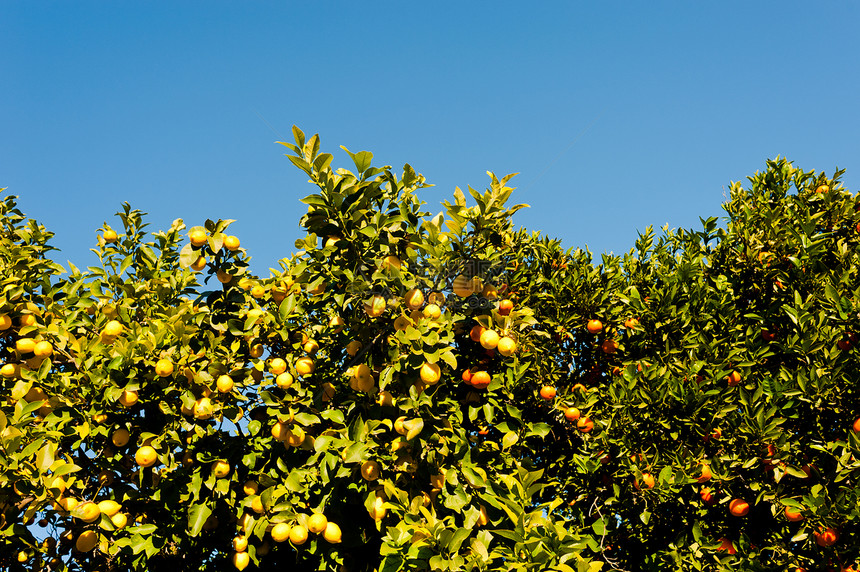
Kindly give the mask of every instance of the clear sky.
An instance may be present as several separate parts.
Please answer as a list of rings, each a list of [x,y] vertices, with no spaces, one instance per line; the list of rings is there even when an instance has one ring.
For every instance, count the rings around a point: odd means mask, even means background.
[[[292,124],[321,136],[323,149],[335,153],[335,166],[352,166],[338,145],[374,152],[376,164],[412,165],[436,185],[422,196],[435,212],[456,186],[485,188],[488,169],[501,175],[516,171],[514,200],[532,205],[515,218],[517,224],[561,238],[566,247],[589,246],[594,252],[625,252],[645,226],[698,227],[698,217],[720,216],[728,184],[764,168],[765,160],[782,154],[804,169],[848,168],[845,183],[855,192],[860,184],[860,4],[851,1],[789,2],[598,2],[387,2],[89,1],[61,2],[9,0],[0,3],[0,186],[21,197],[21,208],[56,232],[57,260],[91,265],[95,230],[127,201],[149,214],[154,231],[181,217],[191,226],[211,217],[238,219],[232,227],[252,256],[258,274],[295,250],[302,198],[313,190],[274,141],[289,137]]]

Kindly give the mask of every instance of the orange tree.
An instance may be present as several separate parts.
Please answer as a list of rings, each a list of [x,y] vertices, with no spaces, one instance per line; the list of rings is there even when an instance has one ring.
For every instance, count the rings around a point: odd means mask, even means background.
[[[851,566],[858,556],[858,366],[857,249],[860,226],[858,201],[833,177],[801,171],[784,160],[772,161],[744,187],[733,184],[724,227],[707,218],[701,231],[645,232],[628,254],[594,263],[590,252],[563,250],[558,241],[512,227],[509,178],[494,177],[486,192],[458,191],[435,217],[417,197],[426,180],[406,164],[401,174],[372,166],[370,152],[349,153],[355,170],[332,169],[332,157],[296,128],[288,157],[317,186],[301,224],[307,235],[267,278],[251,275],[246,252],[223,220],[147,235],[142,214],[125,205],[116,230],[105,224],[95,249],[101,264],[84,272],[48,260],[50,232],[18,211],[13,196],[0,201],[0,380],[0,566],[15,570],[243,569],[356,570],[760,570]]]

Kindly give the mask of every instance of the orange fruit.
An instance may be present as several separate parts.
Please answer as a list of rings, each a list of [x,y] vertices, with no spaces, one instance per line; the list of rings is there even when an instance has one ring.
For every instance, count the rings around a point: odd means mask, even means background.
[[[733,499],[729,504],[729,511],[733,516],[742,517],[748,514],[750,507],[746,501],[742,499]]]
[[[21,354],[25,354],[32,353],[36,345],[36,341],[30,338],[21,338],[16,341],[16,350]]]
[[[109,229],[104,231],[103,236],[105,243],[110,244],[115,243],[118,237],[117,232],[111,229]]]
[[[51,343],[43,340],[36,343],[33,350],[34,356],[42,358],[46,358],[52,355],[53,351],[53,347]]]
[[[858,417],[854,422],[852,427],[854,432],[860,432],[860,417]]]
[[[784,512],[787,519],[791,522],[796,522],[804,520],[804,516],[802,514],[800,510],[794,509],[790,507],[786,507]]]
[[[642,473],[642,481],[641,485],[649,489],[653,488],[655,485],[655,480],[653,476],[649,473]],[[637,477],[634,481],[634,485],[637,490],[640,490],[640,483]]]
[[[397,256],[391,255],[387,255],[382,261],[380,265],[380,269],[384,271],[389,271],[393,269],[400,270],[402,265],[401,260]]]
[[[721,543],[717,551],[726,551],[730,555],[736,554],[736,550],[731,540],[727,538],[720,539]]]
[[[549,401],[555,398],[557,393],[555,387],[550,385],[544,385],[540,390],[540,396],[545,400]]]
[[[218,377],[216,381],[216,387],[220,393],[227,393],[231,392],[234,385],[232,378],[228,375],[225,374]]]
[[[227,284],[231,282],[233,278],[233,275],[225,271],[218,269],[216,272],[216,277],[219,282],[223,284]]]
[[[564,410],[564,414],[565,418],[569,421],[575,421],[579,419],[581,414],[579,409],[575,407],[569,407]]]
[[[587,433],[592,431],[594,424],[592,419],[588,417],[580,417],[577,422],[577,428],[580,432]]]
[[[710,469],[709,465],[705,464],[706,463],[701,463],[701,474],[696,480],[697,483],[703,483],[711,479],[713,475]]]
[[[603,325],[601,321],[597,319],[592,319],[587,322],[586,328],[588,332],[592,334],[596,334],[603,330]]]
[[[235,568],[240,571],[244,570],[249,565],[250,561],[250,557],[248,553],[243,551],[236,551],[233,555],[231,560]]]
[[[618,349],[619,345],[617,341],[613,340],[604,340],[601,345],[601,349],[604,353],[609,354],[614,354]]]
[[[712,505],[717,502],[717,498],[711,488],[703,487],[700,491],[699,495],[703,502],[709,505]]]
[[[283,373],[287,370],[287,364],[285,360],[281,358],[277,357],[271,360],[269,364],[269,372],[275,376],[279,375]]]
[[[478,324],[473,326],[471,330],[469,335],[471,340],[479,344],[482,335],[486,330],[482,325]]]
[[[504,316],[508,316],[512,310],[514,306],[513,301],[506,299],[500,301],[498,310],[500,315]]]
[[[8,315],[4,313],[5,314],[0,314],[0,331],[4,331],[9,329],[12,325],[12,320]]]
[[[816,540],[816,542],[819,546],[826,547],[832,546],[838,539],[838,532],[832,528],[821,528],[814,533]]]
[[[473,292],[473,282],[461,274],[454,279],[452,286],[453,293],[464,298],[470,296]]]
[[[199,256],[195,261],[191,263],[190,268],[195,271],[199,271],[203,270],[206,266],[206,260],[205,256]]]
[[[471,384],[474,388],[479,389],[484,389],[488,387],[491,382],[491,376],[485,371],[478,371],[471,375]]]
[[[638,327],[639,325],[639,320],[636,318],[628,318],[624,323],[625,328],[630,329],[634,329]]]
[[[115,447],[122,447],[126,445],[129,441],[130,437],[128,430],[124,428],[116,429],[111,436],[111,441]]]
[[[727,381],[728,385],[733,387],[738,385],[741,381],[741,376],[739,372],[734,371],[727,376]]]
[[[231,469],[230,464],[223,460],[219,460],[214,462],[212,466],[212,472],[216,478],[223,478],[229,475]]]

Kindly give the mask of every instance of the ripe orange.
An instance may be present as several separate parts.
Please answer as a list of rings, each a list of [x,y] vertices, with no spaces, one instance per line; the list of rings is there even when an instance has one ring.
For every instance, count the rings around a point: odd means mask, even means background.
[[[238,551],[233,554],[232,558],[232,562],[235,568],[240,571],[244,570],[249,565],[250,561],[250,555],[246,552],[240,552]]]
[[[127,429],[123,428],[118,428],[120,429],[115,430],[111,436],[111,441],[115,447],[124,447],[129,441],[130,435]]]
[[[639,320],[636,318],[628,318],[624,323],[625,328],[630,329],[634,329],[638,327],[639,325]]]
[[[479,389],[484,389],[488,387],[491,382],[491,376],[485,371],[478,371],[471,375],[471,384],[474,388]]]
[[[470,385],[472,384],[472,380],[471,382],[473,376],[470,370],[471,369],[465,369],[461,375],[461,379],[466,383]]]
[[[740,373],[736,371],[734,371],[727,376],[727,381],[728,385],[733,387],[739,385],[742,379]]]
[[[473,326],[471,330],[469,335],[471,340],[479,344],[482,335],[486,329],[482,325],[478,324]]]
[[[736,549],[735,549],[731,540],[727,538],[722,538],[720,548],[719,546],[718,551],[726,551],[730,555],[736,554]]]
[[[852,427],[854,432],[860,432],[860,417],[858,417],[854,422]]]
[[[43,340],[36,343],[34,347],[33,352],[36,357],[45,358],[50,357],[53,353],[53,347],[51,343]]]
[[[500,315],[504,316],[508,316],[512,310],[514,306],[513,301],[506,299],[500,301],[498,310]]]
[[[564,410],[564,414],[565,418],[569,421],[575,421],[580,418],[580,410],[575,407],[569,407]]]
[[[819,185],[815,190],[815,192],[821,194],[825,193],[829,191],[829,187],[826,185]]]
[[[104,241],[108,244],[115,243],[118,237],[117,232],[111,229],[109,229],[104,231],[103,236]]]
[[[231,469],[230,464],[223,460],[219,460],[214,462],[212,466],[212,472],[216,478],[223,478],[229,475]]]
[[[641,485],[648,489],[654,488],[655,484],[655,480],[653,476],[649,473],[642,473],[642,480]],[[640,483],[638,478],[634,478],[634,487],[638,490],[640,490]]]
[[[742,517],[748,514],[750,507],[748,503],[745,500],[737,498],[739,499],[733,499],[729,504],[729,511],[733,516]]]
[[[596,334],[603,330],[603,325],[601,321],[597,319],[592,319],[587,322],[586,328],[588,332],[592,334]]]
[[[790,507],[786,507],[784,512],[787,519],[791,522],[796,522],[804,520],[804,516],[802,514],[800,510],[794,509]]]
[[[711,488],[703,487],[700,491],[699,495],[703,502],[704,502],[708,505],[712,505],[716,503],[717,499]]]
[[[205,256],[199,256],[195,261],[191,263],[190,267],[192,270],[199,271],[203,270],[206,266],[206,260]]]
[[[819,546],[826,547],[832,546],[838,539],[838,532],[832,528],[821,528],[814,533],[816,540],[816,542]]]
[[[21,338],[16,341],[16,350],[21,354],[25,354],[32,353],[34,350],[36,345],[36,341],[30,338]]]
[[[703,483],[711,479],[713,475],[710,469],[709,465],[705,464],[706,463],[701,463],[701,475],[696,479],[697,483]]]
[[[557,392],[555,387],[550,385],[544,385],[540,390],[540,396],[545,400],[550,401],[556,397]]]
[[[601,345],[601,349],[604,353],[609,354],[613,354],[617,351],[619,346],[617,341],[613,340],[604,340]]]
[[[75,547],[79,552],[90,552],[98,543],[98,536],[96,532],[92,530],[86,530],[80,534],[76,540]]]
[[[577,422],[577,428],[580,432],[587,433],[592,431],[594,424],[592,419],[588,417],[580,417]]]
[[[9,329],[12,325],[12,320],[8,315],[4,313],[5,314],[0,314],[0,331],[4,331]]]

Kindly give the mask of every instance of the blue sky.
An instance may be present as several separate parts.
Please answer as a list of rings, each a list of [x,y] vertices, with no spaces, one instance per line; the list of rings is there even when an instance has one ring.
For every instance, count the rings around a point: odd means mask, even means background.
[[[437,186],[422,195],[435,212],[456,186],[485,187],[488,169],[500,175],[518,171],[514,200],[532,205],[516,217],[517,224],[561,238],[566,247],[588,246],[595,252],[628,250],[645,226],[698,227],[698,217],[719,216],[728,184],[764,168],[765,159],[784,155],[804,169],[847,168],[846,185],[856,191],[860,177],[860,35],[860,5],[847,1],[807,2],[302,2],[36,2],[11,0],[1,3],[0,186],[21,197],[21,208],[56,232],[57,259],[92,265],[96,229],[126,202],[150,214],[151,231],[168,227],[176,217],[193,226],[208,218],[237,218],[233,228],[253,257],[252,267],[260,274],[293,251],[303,207],[298,201],[313,190],[273,142],[289,136],[292,124],[321,136],[323,149],[335,153],[335,165],[351,166],[340,146],[374,152],[377,164],[411,164]]]

